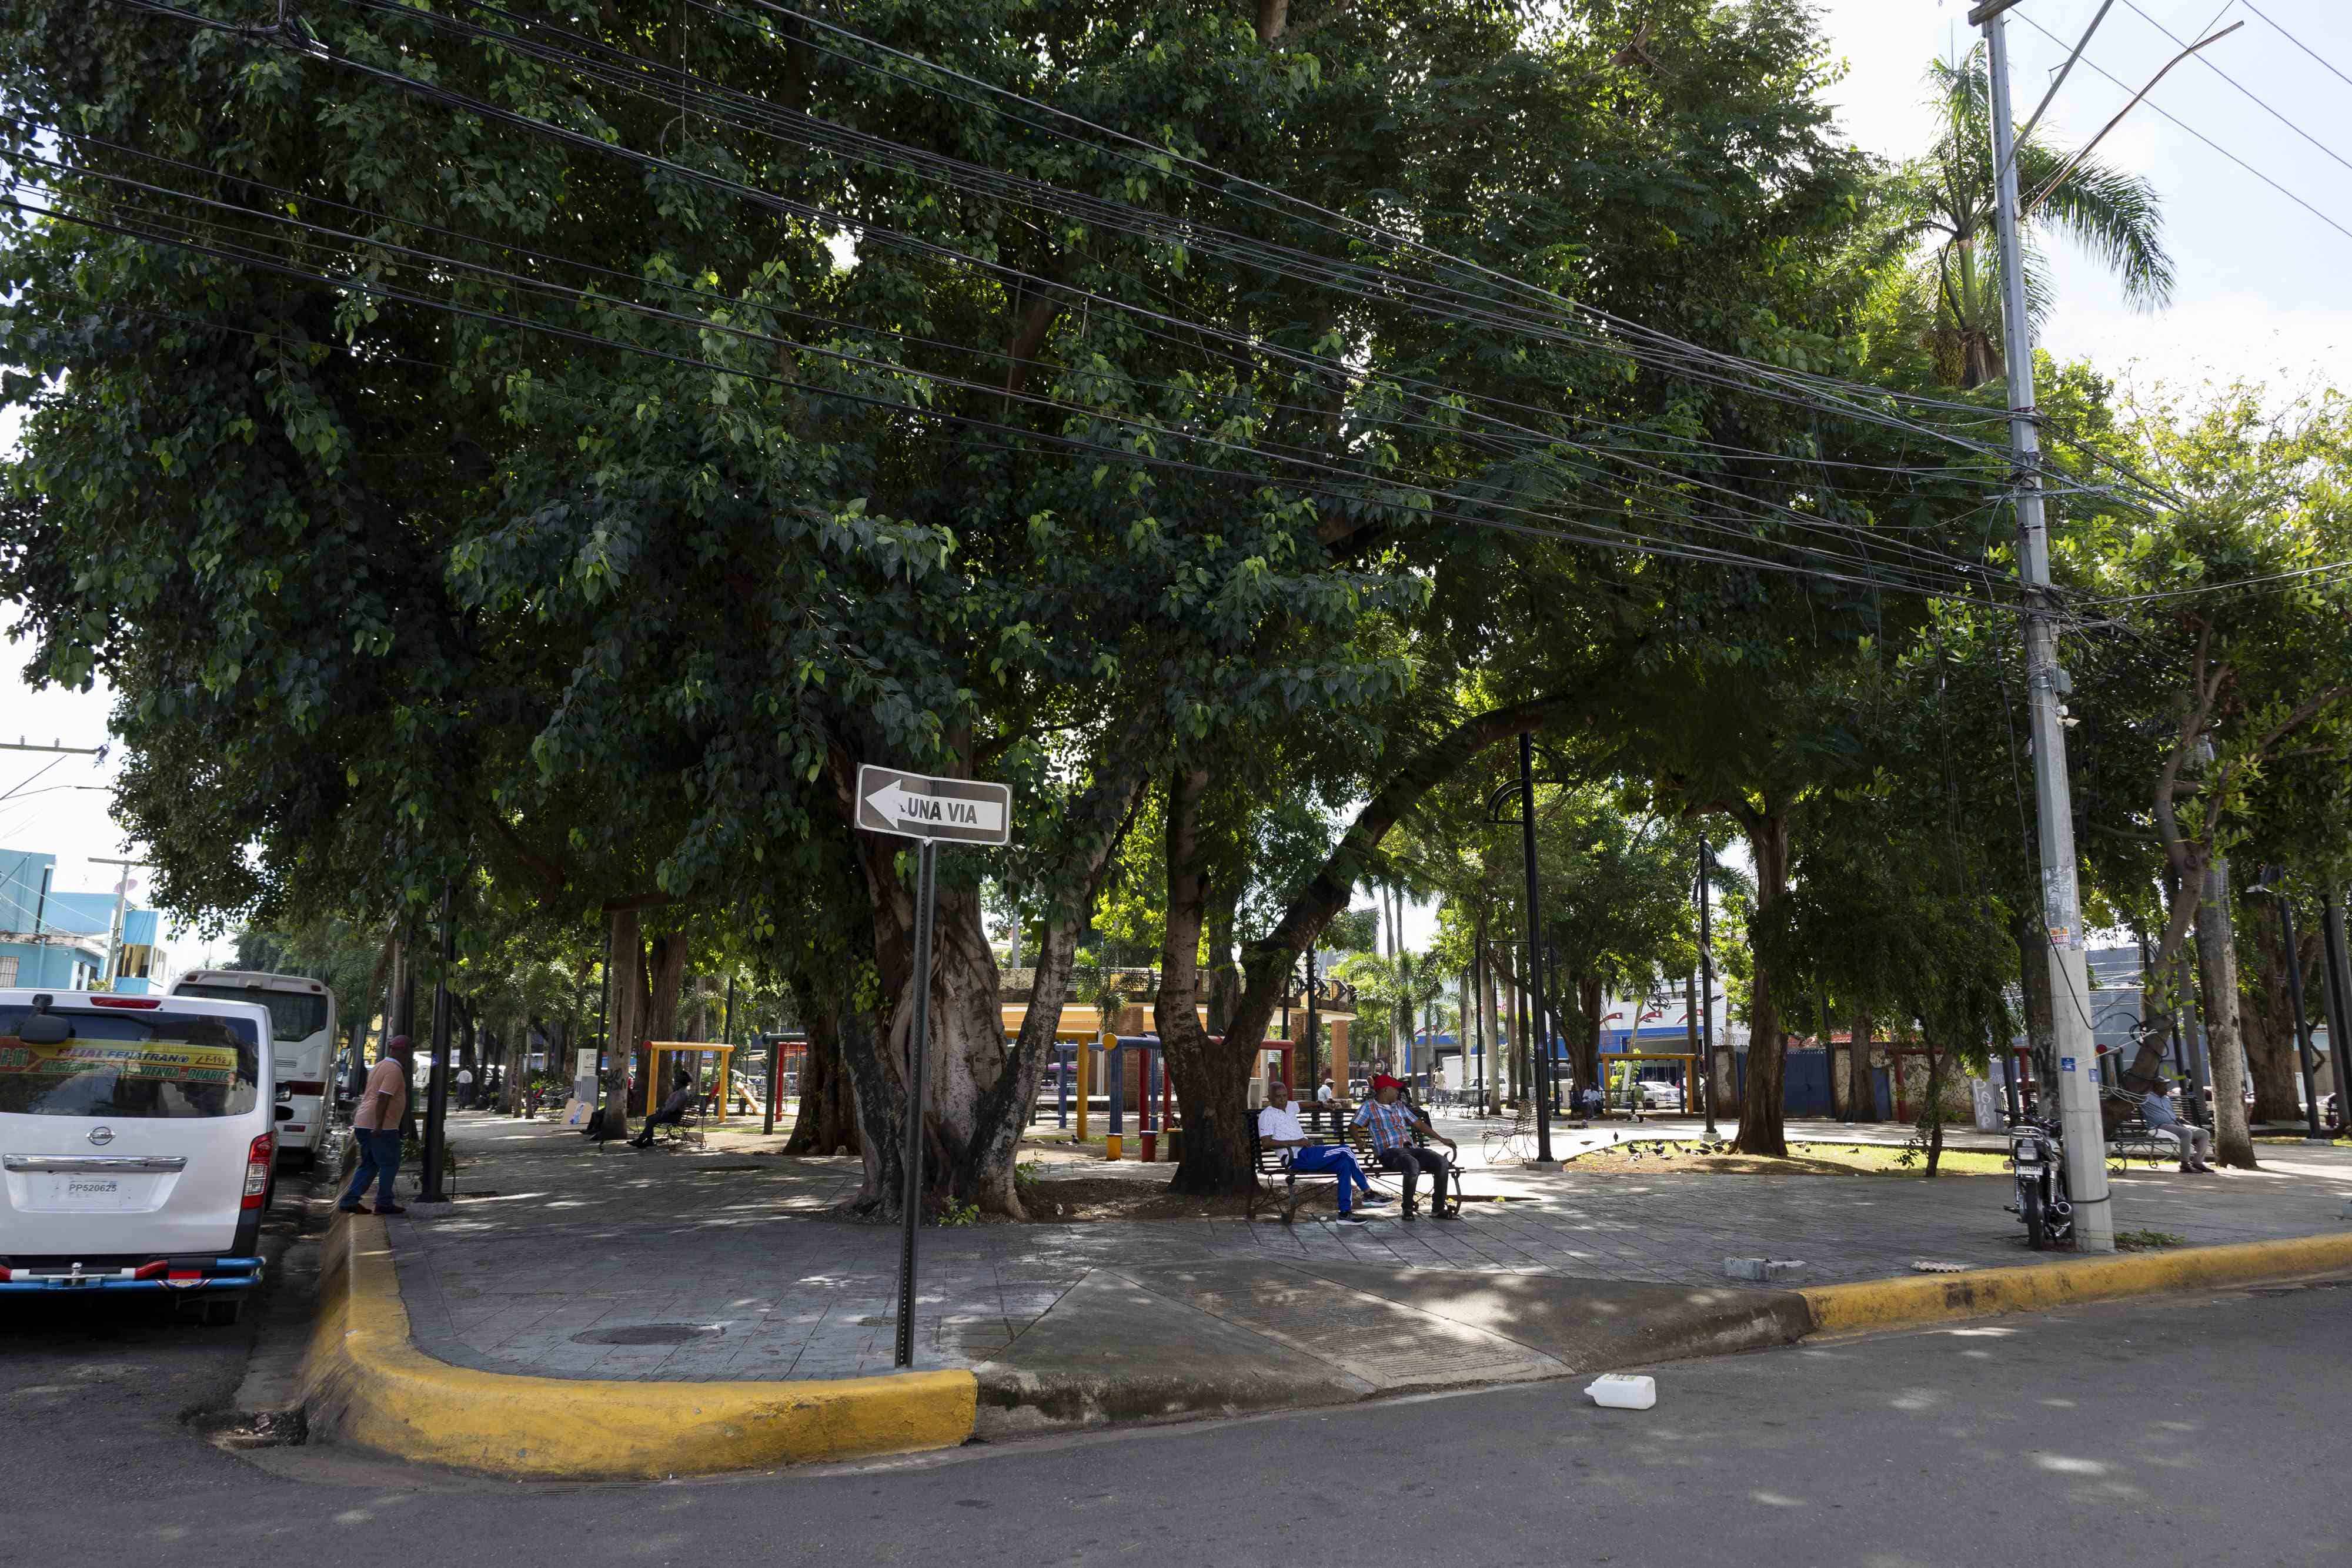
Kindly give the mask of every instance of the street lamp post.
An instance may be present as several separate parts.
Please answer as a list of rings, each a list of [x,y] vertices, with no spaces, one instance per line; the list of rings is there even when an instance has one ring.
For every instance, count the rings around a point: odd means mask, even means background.
[[[1531,1035],[1549,1081],[1552,1035],[1545,1016],[1540,962],[1539,886],[1535,823],[1532,736],[1522,732],[1519,747],[1519,788],[1526,893],[1527,946],[1526,951]],[[1550,1091],[1545,1082],[1532,1086],[1537,1097],[1537,1166],[1548,1169],[1555,1164],[1550,1137]]]

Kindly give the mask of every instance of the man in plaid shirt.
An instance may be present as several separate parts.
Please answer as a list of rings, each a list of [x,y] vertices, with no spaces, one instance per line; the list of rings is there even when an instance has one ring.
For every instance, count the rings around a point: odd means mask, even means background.
[[[1448,1158],[1413,1142],[1416,1129],[1458,1154],[1458,1145],[1436,1133],[1423,1113],[1402,1102],[1402,1082],[1385,1073],[1371,1080],[1372,1098],[1360,1104],[1354,1124],[1367,1127],[1380,1165],[1402,1173],[1403,1181],[1402,1218],[1416,1218],[1415,1197],[1417,1178],[1425,1170],[1432,1176],[1435,1192],[1432,1214],[1437,1218],[1448,1218],[1444,1194]]]

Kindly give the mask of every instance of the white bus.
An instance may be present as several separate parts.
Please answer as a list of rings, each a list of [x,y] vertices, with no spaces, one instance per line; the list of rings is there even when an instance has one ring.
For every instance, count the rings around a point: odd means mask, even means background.
[[[271,1019],[276,1099],[274,1113],[278,1152],[307,1165],[314,1162],[328,1130],[331,1104],[337,1019],[335,995],[321,982],[300,977],[248,971],[196,969],[184,974],[172,984],[171,995],[256,1003],[268,1009]]]

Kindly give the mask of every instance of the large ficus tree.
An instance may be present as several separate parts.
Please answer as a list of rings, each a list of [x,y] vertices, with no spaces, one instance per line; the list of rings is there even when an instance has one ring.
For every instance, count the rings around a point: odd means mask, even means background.
[[[326,885],[417,906],[468,863],[560,922],[608,921],[614,966],[662,967],[660,939],[798,876],[840,901],[814,917],[862,932],[877,1029],[843,1031],[877,1207],[892,1205],[911,1000],[912,886],[899,846],[850,830],[861,763],[1004,778],[1017,789],[1015,850],[956,855],[941,885],[929,1079],[945,1189],[1016,1213],[1010,1153],[1037,1086],[1087,904],[1146,790],[1166,801],[1170,984],[1194,988],[1220,851],[1216,810],[1281,736],[1332,730],[1365,806],[1255,944],[1216,1050],[1182,998],[1168,1049],[1188,1123],[1183,1182],[1203,1191],[1247,1181],[1241,1071],[1295,956],[1345,902],[1389,826],[1464,756],[1578,712],[1578,695],[1719,612],[1811,615],[1807,595],[1628,557],[1629,533],[1794,548],[1743,506],[1869,520],[1780,454],[1844,455],[1856,436],[1552,305],[1562,291],[1654,328],[1797,368],[1837,365],[1860,163],[1828,134],[1811,20],[1799,4],[1228,5],[877,3],[845,33],[781,9],[353,5],[307,15],[204,0],[172,15],[27,0],[0,41],[0,125],[16,198],[0,267],[10,397],[30,409],[0,531],[0,577],[53,680],[114,679],[130,758],[122,807],[182,908],[288,907]],[[1038,914],[1036,997],[1017,1041],[1004,1040],[980,885],[992,873]],[[1451,710],[1468,670],[1490,671],[1490,709]]]

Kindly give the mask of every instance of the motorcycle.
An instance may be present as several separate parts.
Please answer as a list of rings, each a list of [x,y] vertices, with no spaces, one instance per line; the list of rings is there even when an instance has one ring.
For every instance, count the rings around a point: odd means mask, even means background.
[[[2066,1182],[2063,1141],[2057,1124],[2026,1120],[2010,1126],[2011,1155],[2016,1183],[2016,1201],[2004,1206],[2025,1226],[2029,1246],[2037,1251],[2071,1240],[2074,1222],[2073,1207]]]

